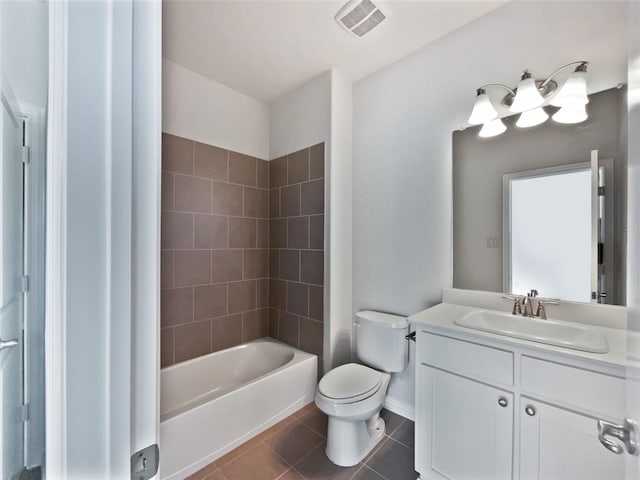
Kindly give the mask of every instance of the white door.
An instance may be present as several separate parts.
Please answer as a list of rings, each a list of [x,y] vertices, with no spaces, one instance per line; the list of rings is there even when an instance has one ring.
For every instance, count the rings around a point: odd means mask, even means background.
[[[22,151],[22,122],[12,109],[12,98],[6,93],[11,90],[3,83],[1,91],[2,111],[0,130],[0,142],[2,154],[0,176],[0,211],[2,218],[0,225],[0,382],[1,411],[0,466],[3,479],[11,479],[18,475],[23,466],[23,433],[22,410],[23,388],[23,349],[22,334],[24,309],[21,283],[23,272],[23,174]]]
[[[424,425],[418,426],[418,431],[423,433],[424,437],[418,442],[422,451],[416,454],[426,457],[425,467],[427,471],[419,471],[426,478],[439,478],[453,480],[473,480],[508,479],[512,478],[513,398],[512,394],[460,376],[422,365],[420,373],[421,397],[429,410],[420,418]]]
[[[591,416],[535,401],[522,397],[520,413],[520,480],[588,480],[623,479],[625,464],[623,457],[611,454],[603,449],[594,433],[597,419]]]

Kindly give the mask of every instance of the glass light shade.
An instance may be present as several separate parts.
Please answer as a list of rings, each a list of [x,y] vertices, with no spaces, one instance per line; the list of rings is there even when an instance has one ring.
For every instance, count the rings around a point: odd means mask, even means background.
[[[563,107],[555,113],[552,117],[553,120],[559,123],[568,124],[573,124],[580,123],[584,121],[589,117],[586,111],[586,106],[585,104],[575,107]]]
[[[485,123],[479,133],[479,136],[485,138],[493,137],[502,134],[507,128],[500,118],[495,119]]]
[[[520,114],[520,116],[516,123],[516,126],[522,128],[532,127],[543,123],[550,117],[541,106],[532,110],[526,111]]]
[[[572,73],[561,88],[554,96],[550,103],[555,106],[574,108],[587,104],[589,102],[587,94],[586,79],[586,72],[580,71]]]
[[[477,96],[470,116],[467,122],[472,125],[478,125],[487,122],[496,118],[498,114],[491,102],[489,97],[485,92]]]
[[[544,100],[537,87],[534,78],[530,77],[522,80],[518,83],[515,97],[509,111],[515,113],[519,113],[539,107],[543,104]]]

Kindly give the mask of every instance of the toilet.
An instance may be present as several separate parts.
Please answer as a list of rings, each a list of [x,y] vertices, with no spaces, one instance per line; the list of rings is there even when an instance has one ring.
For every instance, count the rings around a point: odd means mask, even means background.
[[[329,416],[326,449],[327,457],[335,464],[341,466],[352,466],[361,461],[379,442],[383,438],[385,431],[385,424],[379,413],[384,403],[392,372],[402,372],[408,363],[408,341],[406,337],[409,325],[406,317],[373,311],[360,311],[355,316],[357,357],[362,364],[350,363],[336,367],[324,375],[317,386],[315,402],[319,409]]]

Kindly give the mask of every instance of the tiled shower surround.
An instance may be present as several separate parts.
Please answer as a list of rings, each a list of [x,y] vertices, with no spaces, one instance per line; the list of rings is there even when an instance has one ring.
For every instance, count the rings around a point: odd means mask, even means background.
[[[307,158],[306,175],[301,164],[304,154],[300,152],[287,157],[269,162],[164,133],[163,138],[161,265],[161,363],[163,367],[269,335],[316,354],[322,354],[322,269],[318,272],[316,259],[301,256],[312,254],[322,257],[324,186],[323,178],[324,155],[322,145],[303,150]],[[270,223],[280,220],[280,204],[274,209],[275,196],[289,184],[298,188],[298,209],[290,227],[285,226],[284,235],[289,238],[288,228],[292,228],[293,240],[291,244],[279,240],[273,250],[280,257],[280,246],[285,249],[284,259],[297,251],[300,273],[296,276],[285,261],[286,283],[277,271],[270,274],[270,237]],[[321,183],[321,209],[318,216],[310,213],[317,211],[317,183],[312,185],[309,174],[312,169],[315,173],[313,179]],[[284,304],[269,297],[280,293],[280,284],[271,289],[269,277],[284,284]],[[320,311],[311,298],[310,288],[316,281],[320,290]],[[320,168],[311,166],[311,157],[321,154]],[[304,244],[300,224],[306,220],[308,230]],[[270,173],[276,180],[277,188],[270,191]],[[286,205],[290,207],[294,195],[284,194]],[[321,242],[308,243],[313,235]],[[306,204],[302,210],[302,188]],[[310,318],[320,318],[309,326]],[[287,300],[291,301],[292,309],[287,309]],[[284,210],[288,217],[294,210]],[[278,309],[269,310],[270,304]],[[285,177],[282,183],[282,167]]]

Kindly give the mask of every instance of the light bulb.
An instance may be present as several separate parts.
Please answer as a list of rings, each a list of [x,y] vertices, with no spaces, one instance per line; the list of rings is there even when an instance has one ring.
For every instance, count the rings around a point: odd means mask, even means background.
[[[587,94],[586,79],[586,71],[577,70],[572,73],[558,92],[554,96],[550,103],[555,106],[562,107],[576,108],[586,104],[589,102]]]
[[[588,117],[586,110],[586,106],[585,104],[575,107],[563,107],[555,113],[552,117],[553,120],[559,123],[566,124],[576,124],[585,121]]]
[[[516,123],[516,126],[522,128],[532,127],[543,123],[550,117],[541,106],[532,110],[526,111],[520,114],[520,116]]]
[[[538,89],[534,80],[529,72],[525,71],[520,82],[518,83],[515,97],[511,106],[510,107],[510,111],[514,113],[520,113],[527,110],[531,110],[540,106],[543,104],[544,100]]]
[[[472,125],[478,125],[494,119],[499,115],[493,106],[489,97],[483,89],[478,89],[477,94],[471,114],[467,122]]]
[[[479,136],[485,138],[493,137],[502,134],[507,128],[500,118],[495,119],[485,123],[479,133]]]

